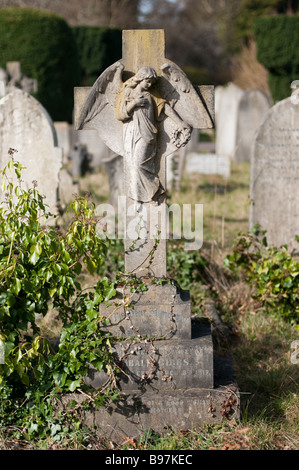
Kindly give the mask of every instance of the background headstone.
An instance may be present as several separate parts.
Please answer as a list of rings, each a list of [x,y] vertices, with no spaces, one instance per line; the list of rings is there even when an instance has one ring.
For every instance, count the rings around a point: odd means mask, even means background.
[[[204,154],[192,152],[187,155],[186,164],[186,170],[187,174],[198,173],[204,175],[218,175],[222,176],[227,179],[230,175],[230,170],[231,162],[229,156],[221,156],[214,154]]]
[[[27,93],[17,88],[10,88],[10,92],[0,100],[0,165],[1,169],[7,164],[10,159],[8,152],[11,147],[15,149],[19,152],[15,155],[15,159],[21,162],[27,168],[22,173],[25,187],[32,187],[32,181],[36,180],[38,184],[38,189],[40,193],[46,197],[45,202],[49,207],[50,210],[55,211],[58,198],[59,176],[59,172],[62,166],[62,151],[57,145],[57,137],[53,123],[47,112],[37,100]]]
[[[118,211],[118,197],[125,195],[124,186],[123,161],[123,157],[112,152],[110,152],[110,156],[104,159],[103,162],[105,166],[108,175],[109,183],[109,200],[110,204],[114,207],[116,214]]]
[[[255,133],[267,111],[270,109],[272,103],[270,97],[263,92],[257,89],[254,89],[245,91],[239,102],[237,121],[237,138],[235,156],[235,161],[240,162],[245,161],[249,162],[250,160],[251,149]]]
[[[251,160],[251,171],[250,194],[252,203],[250,207],[250,228],[259,223],[261,229],[267,231],[266,236],[269,244],[277,246],[287,244],[289,248],[298,251],[299,245],[294,236],[299,235],[299,102],[290,97],[273,106],[267,113],[258,130],[255,138]]]
[[[233,83],[229,83],[226,87],[216,87],[215,92],[215,108],[216,130],[216,154],[220,156],[226,156],[234,160],[234,158],[236,147],[237,129],[238,109],[240,100],[245,92],[242,90]]]
[[[71,125],[67,122],[54,122],[54,124],[57,136],[58,145],[63,151],[63,164],[66,165],[68,164],[69,155],[71,150]]]
[[[75,194],[79,194],[79,184],[73,181],[72,176],[67,169],[63,168],[59,173],[59,201],[61,209],[64,210],[73,202],[75,198]]]
[[[71,145],[73,149],[77,145],[85,145],[88,153],[92,156],[91,160],[90,165],[93,170],[98,170],[103,163],[103,159],[109,158],[110,154],[110,150],[101,139],[97,131],[91,130],[79,130],[81,131],[73,130],[71,134]]]
[[[195,152],[198,150],[200,130],[194,129],[191,135],[190,141],[188,142],[186,146],[180,148],[171,155],[166,159],[166,172],[167,190],[169,191],[174,190],[179,191],[185,165],[186,157],[190,152]]]
[[[8,81],[7,85],[19,88],[28,93],[36,93],[38,90],[38,85],[37,80],[24,76],[21,71],[21,63],[17,61],[7,62],[6,66],[8,77]]]

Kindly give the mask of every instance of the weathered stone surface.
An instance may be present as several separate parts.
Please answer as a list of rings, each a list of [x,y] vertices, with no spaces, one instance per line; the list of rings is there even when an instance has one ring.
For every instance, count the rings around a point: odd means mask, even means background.
[[[238,117],[238,110],[239,102],[243,95],[244,91],[231,82],[225,87],[216,87],[215,94],[216,133],[216,154],[220,156],[227,156],[233,159],[235,154],[236,146],[237,121]]]
[[[125,241],[126,250],[125,257],[126,272],[134,272],[139,278],[149,273],[157,277],[166,276],[166,246],[164,240],[156,246],[157,233],[166,221],[166,157],[188,142],[193,128],[212,128],[214,124],[214,87],[205,86],[195,89],[183,71],[165,57],[165,39],[163,30],[134,30],[123,32],[123,56],[121,60],[107,68],[97,80],[89,93],[86,89],[75,89],[75,128],[84,130],[93,129],[97,131],[102,139],[113,152],[124,157],[124,187],[131,212],[126,221],[126,227],[130,224],[131,218],[138,219],[141,205],[149,213],[151,205],[161,206],[157,210],[162,216],[156,225],[156,235],[152,237],[152,231],[145,227],[146,236],[135,244],[134,250],[130,249],[135,239],[127,235]],[[153,258],[149,271],[148,264],[149,255]]]
[[[197,323],[193,329],[192,340],[175,340],[141,341],[137,343],[129,340],[113,345],[117,364],[121,364],[123,372],[120,376],[119,384],[121,391],[143,390],[169,390],[195,388],[213,388],[213,347],[210,326],[203,323]],[[108,377],[104,372],[100,373],[91,368],[85,382],[97,390],[106,383]]]
[[[254,89],[245,91],[239,102],[237,121],[237,135],[236,150],[234,156],[235,161],[241,162],[244,161],[250,162],[251,148],[254,140],[254,136],[265,115],[271,106],[271,99],[267,94],[257,89]]]
[[[236,391],[231,386],[231,389],[223,388],[208,390],[203,389],[183,391],[153,393],[140,396],[133,394],[126,397],[114,413],[113,407],[108,413],[104,408],[89,414],[86,421],[90,425],[96,426],[98,435],[117,441],[127,436],[133,437],[137,437],[142,434],[143,430],[152,429],[163,434],[170,428],[177,431],[182,431],[197,428],[201,425],[206,424],[219,424],[223,419],[223,414],[226,402],[232,403],[230,415],[236,419],[238,416],[238,400]]]
[[[186,164],[186,172],[189,174],[194,173],[216,175],[220,175],[225,178],[229,178],[230,174],[231,163],[229,156],[222,156],[214,154],[208,154],[196,153],[192,152],[187,155]]]
[[[266,231],[267,242],[276,246],[287,244],[289,248],[298,251],[299,245],[295,240],[295,236],[299,234],[299,208],[298,204],[299,196],[298,192],[299,170],[299,105],[290,97],[274,105],[267,113],[256,134],[251,161],[250,194],[252,202],[250,209],[250,228],[259,223],[261,229]]]
[[[62,169],[59,174],[59,202],[62,209],[64,209],[70,204],[74,201],[76,193],[78,196],[79,192],[79,185],[78,183],[74,183],[73,180],[72,176],[66,169]]]
[[[162,338],[191,339],[191,309],[190,296],[188,291],[183,291],[171,284],[165,284],[163,285],[148,285],[148,291],[132,294],[128,288],[123,291],[119,288],[118,297],[111,300],[108,308],[105,303],[100,306],[100,314],[108,318],[111,322],[108,328],[109,332],[117,337],[127,337],[141,335],[146,335],[150,337]]]
[[[124,183],[126,206],[124,213],[125,241],[125,273],[141,279],[149,289],[132,293],[130,287],[119,289],[115,298],[110,300],[110,305],[100,305],[100,314],[111,321],[103,328],[116,338],[110,339],[121,374],[119,380],[121,399],[117,405],[86,414],[86,423],[98,425],[99,434],[113,440],[130,435],[138,435],[145,428],[161,432],[167,425],[177,429],[187,429],[209,422],[218,422],[234,408],[238,408],[237,393],[214,385],[215,376],[212,339],[209,325],[195,324],[191,329],[191,309],[189,293],[166,281],[166,249],[167,227],[166,184],[166,157],[188,142],[192,129],[214,128],[214,102],[213,87],[199,87],[195,89],[182,70],[164,57],[164,32],[160,30],[123,31],[123,58],[105,70],[95,83],[91,90],[82,89],[75,92],[75,125],[77,129],[96,129],[112,152],[124,158]],[[84,380],[98,390],[107,381],[106,370],[99,374],[92,367]]]
[[[215,383],[214,388],[190,388],[170,391],[166,390],[139,392],[121,393],[121,399],[118,404],[109,406],[106,410],[103,406],[97,410],[86,412],[84,419],[85,424],[89,426],[95,426],[97,434],[115,442],[122,442],[125,437],[138,437],[146,430],[151,429],[164,435],[170,427],[176,431],[185,431],[196,428],[205,424],[218,424],[227,419],[238,419],[240,414],[240,396],[234,381],[230,359],[218,359],[214,362],[216,366]],[[80,402],[84,400],[84,395],[75,395],[76,400]],[[69,398],[74,400],[74,394]]]
[[[71,148],[71,127],[68,122],[54,122],[54,126],[56,131],[58,144],[61,149],[62,147],[63,153],[63,165],[67,165],[70,152]]]
[[[53,123],[47,112],[37,100],[27,93],[17,88],[11,88],[9,92],[0,101],[0,165],[2,169],[6,165],[10,158],[8,154],[9,148],[14,148],[19,152],[15,155],[15,159],[21,162],[27,169],[23,171],[22,178],[24,181],[24,187],[32,187],[32,181],[36,180],[41,194],[45,196],[45,202],[49,207],[50,210],[55,211],[58,198],[59,172],[62,166],[62,149],[57,146],[57,137]]]
[[[106,168],[108,174],[109,182],[109,200],[110,204],[114,207],[116,212],[118,211],[118,198],[125,194],[124,186],[123,167],[123,157],[115,154],[111,154],[110,156],[105,157],[102,161]]]

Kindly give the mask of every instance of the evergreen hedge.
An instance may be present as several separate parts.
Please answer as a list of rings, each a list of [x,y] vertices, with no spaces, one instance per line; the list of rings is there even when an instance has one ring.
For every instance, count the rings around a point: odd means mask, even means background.
[[[293,80],[299,79],[299,15],[290,16],[284,15],[269,17],[261,17],[255,21],[254,30],[255,36],[257,43],[257,60],[266,67],[269,72],[269,85],[274,102],[279,101],[291,95],[290,86]]]
[[[91,86],[102,72],[110,65],[122,58],[122,30],[115,28],[111,28],[91,26],[74,26],[72,28],[76,42],[78,51],[81,70],[81,77],[82,83],[86,86]]]
[[[38,91],[35,96],[47,110],[54,121],[67,121],[71,122],[73,109],[73,87],[80,85],[80,72],[76,45],[72,31],[64,19],[55,14],[45,11],[27,8],[15,8],[0,9],[0,66],[5,68],[7,61],[20,61],[22,73],[28,77],[38,79]]]

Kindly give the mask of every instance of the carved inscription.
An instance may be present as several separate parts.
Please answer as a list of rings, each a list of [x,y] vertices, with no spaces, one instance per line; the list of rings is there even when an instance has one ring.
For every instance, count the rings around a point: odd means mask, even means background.
[[[299,178],[299,106],[293,104],[290,97],[273,106],[267,114],[262,124],[256,133],[251,161],[251,168],[250,197],[252,202],[250,206],[250,227],[258,224],[261,230],[266,231],[268,244],[276,246],[287,245],[290,250],[298,251],[299,245],[295,238],[299,233],[299,188],[298,184]]]
[[[282,180],[287,181],[299,179],[299,128],[277,127],[279,128],[272,129],[271,140],[269,143],[258,143],[266,148],[264,150],[269,152],[267,156],[262,152],[257,158],[257,163],[261,165],[266,165],[268,171],[263,177],[264,181]]]

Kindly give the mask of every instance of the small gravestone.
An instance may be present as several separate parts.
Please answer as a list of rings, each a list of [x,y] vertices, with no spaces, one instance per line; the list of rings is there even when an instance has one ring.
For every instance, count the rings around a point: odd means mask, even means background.
[[[103,163],[105,166],[107,171],[109,182],[109,201],[111,205],[115,208],[115,212],[118,213],[119,207],[118,209],[118,204],[119,198],[125,194],[124,187],[123,164],[123,156],[110,152],[109,156],[103,159]]]
[[[71,152],[76,145],[85,146],[89,155],[91,155],[90,166],[93,171],[98,171],[101,169],[104,159],[108,158],[110,154],[110,150],[100,138],[98,132],[94,130],[83,130],[79,132],[75,129],[71,132]]]
[[[238,111],[239,103],[244,93],[245,92],[233,83],[229,83],[226,87],[217,87],[215,94],[215,104],[216,126],[216,154],[220,156],[226,156],[232,159],[234,159],[236,149],[237,129]]]
[[[68,167],[68,161],[71,149],[71,127],[69,123],[65,122],[61,121],[63,122],[54,122],[54,126],[56,131],[57,137],[58,145],[63,151],[63,164]]]
[[[79,184],[73,180],[73,178],[71,174],[66,168],[62,168],[59,173],[59,201],[60,209],[66,210],[69,205],[74,201],[76,195],[79,195]]]
[[[58,199],[59,177],[59,173],[62,166],[62,150],[57,145],[57,137],[53,123],[47,112],[37,100],[27,93],[17,88],[11,87],[8,92],[0,101],[0,164],[1,170],[7,164],[10,159],[8,152],[11,147],[19,152],[15,155],[15,159],[21,162],[26,168],[22,174],[23,182],[25,188],[32,187],[32,181],[37,181],[39,192],[45,196],[45,204],[49,205],[49,210],[56,212],[56,206]]]
[[[271,99],[267,94],[257,89],[253,89],[251,90],[245,91],[239,102],[237,125],[237,136],[236,149],[234,157],[235,161],[240,162],[244,161],[249,162],[250,160],[251,149],[255,133],[267,111],[271,108]]]
[[[38,91],[38,84],[36,79],[29,78],[22,73],[21,68],[21,63],[17,61],[10,61],[12,62],[7,62],[6,66],[7,74],[7,87],[15,87],[19,88],[28,93],[33,94]]]
[[[221,156],[214,154],[207,154],[191,152],[187,155],[186,168],[186,173],[189,174],[196,173],[204,175],[218,175],[222,176],[227,180],[230,176],[231,159],[227,156]]]
[[[185,165],[186,158],[190,152],[195,152],[198,150],[199,140],[199,130],[194,130],[191,135],[190,141],[184,146],[179,148],[176,152],[168,157],[166,161],[166,171],[167,189],[171,192],[172,190],[179,191]]]
[[[124,169],[125,221],[125,272],[143,281],[143,289],[132,292],[130,287],[118,287],[116,296],[108,303],[100,305],[100,314],[109,319],[110,324],[104,327],[120,341],[113,344],[116,360],[121,364],[122,372],[119,378],[122,399],[119,404],[87,414],[87,419],[96,424],[99,434],[117,441],[125,436],[138,436],[144,428],[162,432],[169,426],[183,431],[206,423],[218,423],[222,420],[224,403],[231,399],[231,411],[238,415],[239,396],[233,383],[217,376],[210,325],[204,322],[191,323],[191,304],[189,292],[182,290],[174,281],[166,278],[166,240],[159,239],[160,243],[154,249],[157,233],[151,231],[152,216],[156,222],[157,228],[162,230],[166,220],[166,158],[189,141],[192,128],[213,128],[213,87],[200,87],[197,92],[180,68],[165,58],[164,53],[165,38],[162,30],[123,31],[123,58],[103,72],[92,89],[75,90],[75,113],[78,129],[95,129],[115,154],[123,156]],[[90,369],[85,381],[96,389],[100,388],[108,381],[106,373]],[[130,225],[136,226],[137,222],[145,214],[142,220],[144,230],[140,240],[134,241],[129,229]]]
[[[251,160],[250,193],[252,203],[250,207],[250,227],[258,224],[262,230],[266,230],[266,236],[269,244],[276,246],[287,244],[289,248],[298,252],[299,245],[294,236],[299,235],[299,208],[298,204],[299,196],[299,101],[294,94],[273,106],[266,114],[256,134],[253,146]]]
[[[84,176],[87,173],[91,171],[92,154],[89,153],[86,145],[81,143],[76,143],[73,147],[69,153],[69,157],[71,161],[72,174],[74,181],[78,181],[80,177]]]

